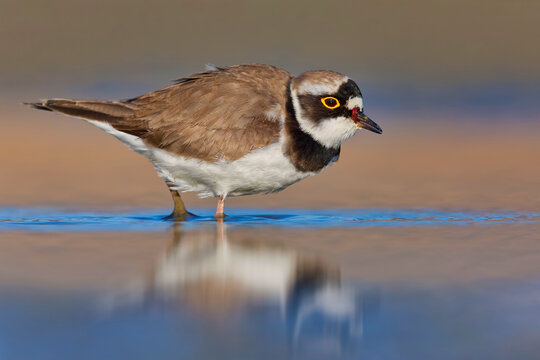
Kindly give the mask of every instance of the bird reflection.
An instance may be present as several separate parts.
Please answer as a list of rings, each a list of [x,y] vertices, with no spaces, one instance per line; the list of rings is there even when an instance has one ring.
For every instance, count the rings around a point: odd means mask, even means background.
[[[329,334],[335,334],[333,341],[339,345],[353,338],[357,340],[362,337],[363,330],[362,319],[363,298],[354,289],[342,285],[339,268],[324,262],[315,257],[299,253],[282,245],[240,235],[234,231],[228,236],[225,222],[219,221],[216,227],[201,227],[193,229],[184,229],[180,223],[174,225],[173,241],[155,267],[151,275],[139,289],[134,288],[110,303],[114,309],[123,303],[156,304],[181,307],[199,315],[213,319],[226,318],[236,314],[248,314],[253,307],[274,306],[278,320],[282,323],[289,342],[295,346],[321,336],[327,341]]]

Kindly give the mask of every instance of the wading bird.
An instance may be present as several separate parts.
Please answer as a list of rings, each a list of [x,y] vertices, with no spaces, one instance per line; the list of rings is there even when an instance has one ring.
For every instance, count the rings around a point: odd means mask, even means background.
[[[218,197],[216,218],[224,218],[224,201],[227,196],[237,196],[280,191],[298,181],[315,174],[336,161],[340,155],[340,144],[361,128],[381,134],[381,128],[364,114],[362,94],[356,83],[340,73],[325,70],[307,71],[296,77],[284,70],[268,65],[249,64],[221,68],[211,67],[204,72],[179,79],[172,85],[131,99],[118,101],[51,99],[26,104],[38,109],[58,112],[84,119],[119,139],[133,150],[147,157],[168,186],[174,201],[174,209],[170,218],[183,219],[190,215],[181,199],[180,192],[196,191],[199,197]]]

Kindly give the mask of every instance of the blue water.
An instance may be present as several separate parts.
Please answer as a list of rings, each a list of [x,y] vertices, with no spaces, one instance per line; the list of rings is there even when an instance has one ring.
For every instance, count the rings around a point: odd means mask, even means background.
[[[193,209],[197,215],[182,223],[163,219],[168,209],[151,209],[128,212],[92,212],[69,209],[0,207],[0,360],[187,359],[369,359],[400,360],[509,359],[536,360],[540,351],[540,272],[534,264],[540,264],[539,212],[478,212],[425,209],[229,209],[225,224],[212,218],[213,209]]]
[[[237,225],[247,227],[282,227],[305,228],[339,227],[398,226],[494,224],[509,223],[520,224],[540,222],[540,213],[522,212],[481,212],[447,211],[431,209],[326,209],[315,210],[307,209],[250,209],[232,208],[227,210],[226,222],[231,225]],[[2,207],[0,211],[0,229],[13,230],[75,231],[109,230],[130,231],[161,231],[170,227],[171,221],[163,219],[168,214],[167,209],[156,209],[119,213],[74,211],[57,208],[40,208]],[[185,221],[185,226],[198,226],[202,223],[215,222],[213,215],[214,209],[192,209],[196,216]]]

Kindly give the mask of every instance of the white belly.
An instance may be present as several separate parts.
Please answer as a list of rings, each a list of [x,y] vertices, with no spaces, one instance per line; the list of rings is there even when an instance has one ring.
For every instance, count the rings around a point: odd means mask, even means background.
[[[144,155],[150,159],[161,177],[173,185],[173,189],[184,192],[195,191],[199,197],[209,197],[222,195],[233,196],[275,192],[282,190],[288,186],[315,173],[304,173],[297,170],[283,153],[281,143],[276,143],[256,150],[239,159],[229,162],[222,160],[212,163],[183,157],[152,147],[147,146],[140,138],[118,131],[108,124],[94,121],[89,121],[128,145],[133,150]]]
[[[200,197],[206,197],[224,195],[235,196],[278,191],[312,174],[298,172],[288,159],[283,154],[281,150],[281,144],[276,143],[264,148],[256,150],[235,161],[229,162],[222,160],[212,163],[182,157],[157,149],[152,149],[152,161],[159,170],[162,176],[174,184],[177,190],[184,191],[196,191]]]

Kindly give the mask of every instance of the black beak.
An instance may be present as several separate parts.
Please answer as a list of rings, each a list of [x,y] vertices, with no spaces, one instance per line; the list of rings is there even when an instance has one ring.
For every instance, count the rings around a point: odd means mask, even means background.
[[[353,118],[356,123],[358,127],[374,132],[378,134],[382,134],[382,130],[378,124],[377,124],[362,112],[357,111],[353,111]]]

